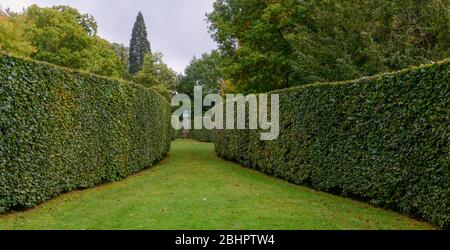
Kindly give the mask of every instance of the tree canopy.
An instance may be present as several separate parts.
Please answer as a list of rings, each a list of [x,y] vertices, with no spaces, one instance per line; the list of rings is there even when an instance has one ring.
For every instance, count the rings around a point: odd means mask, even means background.
[[[31,44],[26,32],[25,31],[26,25],[20,22],[14,18],[10,18],[5,15],[0,15],[0,49],[13,54],[28,57],[36,50]]]
[[[124,76],[125,70],[125,61],[118,56],[110,43],[96,35],[97,31],[97,24],[91,15],[79,13],[76,9],[66,6],[56,6],[49,8],[41,8],[36,5],[32,5],[22,13],[14,13],[9,17],[0,17],[0,30],[2,34],[0,41],[0,48],[7,52],[20,55],[66,67],[85,70],[89,72],[112,77],[120,77]]]
[[[162,57],[163,57],[162,53],[157,52],[155,53],[147,53],[145,56],[143,66],[139,72],[134,78],[135,82],[142,85],[146,87],[152,88],[161,94],[167,99],[170,100],[171,96],[171,92],[174,90],[176,81],[176,73],[168,66],[163,62]]]
[[[223,80],[222,63],[222,57],[219,51],[213,51],[210,53],[204,53],[201,58],[194,57],[189,64],[185,70],[184,74],[178,77],[177,87],[177,91],[180,92],[185,93],[193,97],[193,92],[194,86],[202,86],[205,94],[215,93],[219,93],[221,90]]]
[[[217,0],[214,4],[214,11],[208,15],[211,33],[228,60],[225,70],[229,79],[240,92],[259,92],[322,81],[338,81],[373,75],[382,72],[401,69],[406,67],[443,59],[450,55],[450,9],[448,0],[428,0],[422,1],[402,0],[398,1],[348,0],[323,1],[307,0],[302,1],[288,0],[262,1],[258,0]]]
[[[143,15],[139,11],[134,25],[129,48],[119,44],[112,44],[96,35],[98,26],[92,15],[84,14],[69,6],[58,6],[43,8],[33,5],[20,13],[9,12],[0,16],[0,49],[10,53],[107,76],[124,78],[148,86],[160,85],[171,91],[176,84],[177,91],[193,95],[193,86],[202,85],[206,93],[233,92],[262,92],[299,85],[319,82],[348,80],[440,60],[450,56],[450,2],[446,0],[426,0],[422,1],[402,0],[397,1],[347,0],[324,1],[304,0],[275,0],[271,1],[253,0],[217,0],[214,4],[214,10],[208,15],[209,27],[213,37],[219,46],[217,50],[204,54],[199,58],[194,57],[184,73],[175,80],[175,74],[162,60],[162,55],[152,52]]]

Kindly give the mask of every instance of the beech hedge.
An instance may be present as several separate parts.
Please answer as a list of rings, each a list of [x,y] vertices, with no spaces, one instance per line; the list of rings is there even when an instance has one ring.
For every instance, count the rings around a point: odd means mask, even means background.
[[[214,135],[214,131],[203,128],[201,129],[194,129],[194,124],[192,119],[191,124],[191,128],[189,132],[188,138],[202,142],[213,142]],[[174,139],[183,138],[183,129],[177,130],[173,129],[172,138]]]
[[[92,187],[100,183],[116,181],[146,168],[163,158],[170,149],[170,104],[159,94],[151,90],[135,84],[84,73],[47,64],[0,54],[0,213],[12,209],[20,209],[32,207],[61,193],[71,190]]]
[[[215,132],[215,150],[219,156],[297,184],[307,185],[320,190],[367,201],[373,204],[424,218],[443,228],[448,228],[450,220],[450,115],[450,59],[439,63],[347,82],[314,84],[271,92],[280,95],[280,137],[273,141],[259,141],[261,130],[219,130]]]
[[[204,128],[202,129],[191,129],[189,133],[189,138],[202,142],[213,142],[213,130],[209,130]]]

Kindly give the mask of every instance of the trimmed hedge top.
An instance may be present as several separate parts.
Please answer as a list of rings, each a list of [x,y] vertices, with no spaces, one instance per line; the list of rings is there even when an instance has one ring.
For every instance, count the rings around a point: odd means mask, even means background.
[[[170,104],[156,92],[134,84],[66,69],[48,64],[0,54],[0,213],[10,209],[32,207],[63,192],[76,189],[91,187],[100,183],[119,180],[150,166],[165,156],[170,147]]]
[[[216,152],[220,156],[298,184],[305,184],[321,190],[366,200],[373,204],[420,216],[444,228],[448,228],[450,224],[450,115],[450,59],[439,63],[347,82],[314,84],[271,92],[280,95],[280,137],[274,141],[259,141],[259,130],[221,130],[216,132],[215,139]]]

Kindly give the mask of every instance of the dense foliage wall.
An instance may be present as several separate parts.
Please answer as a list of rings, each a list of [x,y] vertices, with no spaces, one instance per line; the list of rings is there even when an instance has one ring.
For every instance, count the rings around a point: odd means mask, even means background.
[[[74,189],[91,187],[100,183],[119,180],[133,173],[143,170],[164,157],[170,148],[170,104],[156,92],[134,84],[69,70],[47,64],[17,58],[0,54],[0,213],[10,209],[31,207],[60,193]]]
[[[220,156],[298,184],[305,184],[321,190],[366,200],[373,204],[420,216],[448,229],[450,223],[450,141],[450,115],[450,60],[440,63],[348,82],[315,84],[271,92],[280,95],[280,137],[273,141],[259,141],[261,130],[227,130],[217,131],[215,141],[216,152]]]
[[[202,129],[191,129],[189,133],[189,138],[202,142],[213,142],[213,130],[209,130],[204,128]]]
[[[191,128],[193,128],[189,130],[188,138],[202,142],[213,142],[215,131],[213,130],[209,130],[204,128],[200,129],[193,129],[194,125],[193,120],[191,122]],[[178,130],[172,129],[172,139],[183,138],[183,129]]]

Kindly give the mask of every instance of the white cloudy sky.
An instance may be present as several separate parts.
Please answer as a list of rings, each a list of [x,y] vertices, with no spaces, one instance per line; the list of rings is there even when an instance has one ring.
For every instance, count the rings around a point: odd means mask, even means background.
[[[143,12],[149,34],[149,38],[153,51],[159,51],[163,53],[165,62],[179,73],[188,65],[191,58],[195,55],[200,56],[202,53],[207,52],[217,47],[208,32],[207,25],[204,14],[211,11],[214,0],[22,0],[0,0],[0,5],[4,8],[9,7],[15,11],[20,11],[24,7],[36,4],[40,6],[67,5],[77,8],[80,12],[92,14],[95,18],[99,26],[99,35],[104,38],[112,42],[117,42],[128,46],[131,35],[131,30],[137,13],[140,9]]]

